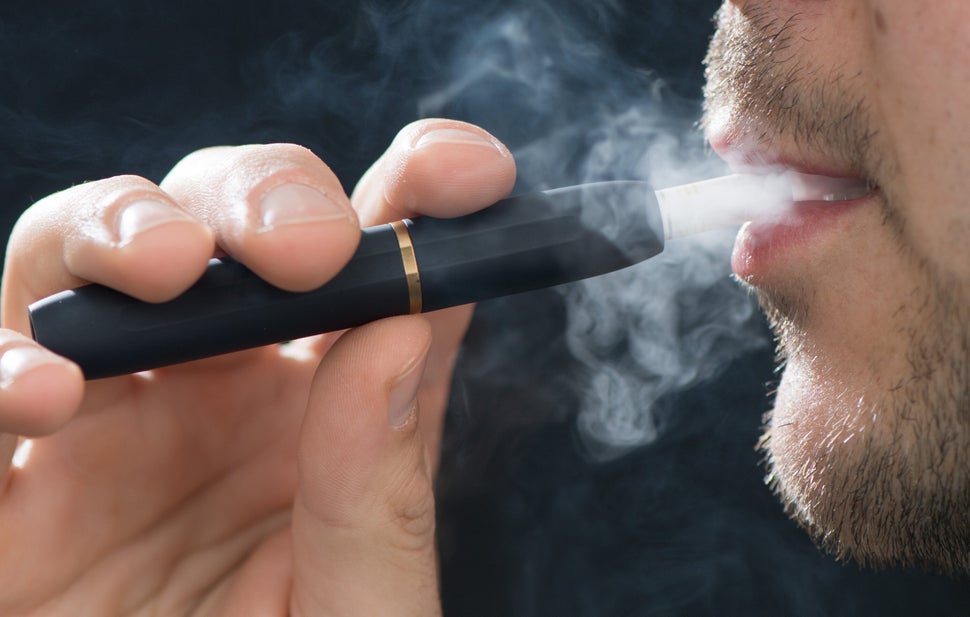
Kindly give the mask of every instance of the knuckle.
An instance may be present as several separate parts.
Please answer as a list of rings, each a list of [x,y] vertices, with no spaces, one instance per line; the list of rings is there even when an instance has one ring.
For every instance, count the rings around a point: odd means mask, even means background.
[[[270,155],[276,157],[290,159],[294,161],[319,161],[320,159],[307,147],[297,144],[285,142],[278,142],[266,144],[249,146],[247,147],[261,150]]]
[[[277,185],[290,182],[324,188],[332,192],[342,189],[334,173],[323,161],[307,148],[293,143],[275,143],[234,146],[219,146],[195,151],[177,163],[162,182],[162,187],[176,194],[186,206],[209,215],[231,203],[244,206],[238,213],[243,216],[253,195],[258,195]]]
[[[322,182],[328,185],[333,184],[339,185],[336,176],[328,165],[308,148],[296,144],[284,143],[256,146],[257,150],[249,153],[255,166],[266,170],[265,176],[269,178],[280,179],[291,181],[302,181],[312,185]]]
[[[390,518],[393,528],[397,531],[393,535],[392,543],[399,549],[410,551],[422,551],[434,542],[435,518],[435,500],[431,478],[425,469],[415,470],[399,488],[388,505]]]
[[[402,551],[420,553],[433,546],[434,542],[435,520],[435,515],[433,507],[429,509],[419,506],[413,510],[400,510],[395,521],[395,528],[399,531],[393,534],[389,543],[395,548]]]
[[[249,172],[262,170],[261,177],[282,169],[308,167],[329,169],[324,162],[309,149],[301,145],[290,143],[271,143],[269,144],[249,144],[226,149],[224,155],[229,164],[235,168],[242,168]]]

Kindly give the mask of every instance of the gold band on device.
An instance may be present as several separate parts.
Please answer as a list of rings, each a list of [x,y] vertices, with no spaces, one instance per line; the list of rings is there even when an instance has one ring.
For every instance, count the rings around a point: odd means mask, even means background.
[[[395,221],[390,224],[395,233],[399,246],[408,288],[409,298],[409,314],[416,314],[422,312],[422,296],[420,274],[411,238],[404,221]]]

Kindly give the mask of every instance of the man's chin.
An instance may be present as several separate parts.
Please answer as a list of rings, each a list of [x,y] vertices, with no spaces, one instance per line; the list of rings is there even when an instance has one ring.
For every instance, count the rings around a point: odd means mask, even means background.
[[[827,373],[821,376],[812,371],[822,365],[815,358],[791,357],[776,394],[775,406],[766,419],[761,446],[766,455],[769,484],[780,498],[788,514],[800,524],[820,547],[841,559],[846,557],[866,566],[881,568],[897,566],[914,567],[951,574],[970,574],[970,488],[970,462],[964,445],[970,444],[970,434],[965,423],[929,426],[919,423],[920,411],[885,396],[881,399]]]
[[[770,486],[782,502],[786,512],[809,533],[815,543],[838,558],[852,557],[865,564],[886,565],[888,560],[871,549],[871,542],[860,535],[871,507],[874,497],[870,496],[864,482],[856,483],[861,461],[871,446],[871,431],[852,432],[834,427],[826,419],[832,417],[832,410],[823,408],[821,397],[816,393],[806,396],[805,386],[786,375],[779,387],[775,406],[766,418],[761,446],[766,455],[767,477]]]

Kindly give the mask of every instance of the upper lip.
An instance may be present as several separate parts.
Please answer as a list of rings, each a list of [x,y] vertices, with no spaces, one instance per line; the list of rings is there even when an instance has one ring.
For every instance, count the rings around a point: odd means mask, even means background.
[[[776,145],[765,147],[742,146],[735,143],[725,135],[709,135],[709,141],[714,150],[729,166],[735,173],[767,173],[786,170],[807,174],[840,178],[854,178],[868,180],[865,175],[849,163],[802,151],[787,150]]]

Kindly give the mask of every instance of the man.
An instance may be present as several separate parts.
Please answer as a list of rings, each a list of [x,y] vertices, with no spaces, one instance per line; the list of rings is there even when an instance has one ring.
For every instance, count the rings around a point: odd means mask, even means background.
[[[23,216],[11,239],[3,289],[4,334],[0,346],[0,428],[7,462],[20,436],[45,437],[19,449],[18,464],[4,469],[0,521],[0,615],[69,614],[80,605],[91,613],[426,615],[438,612],[431,481],[451,363],[469,316],[467,309],[382,321],[350,332],[134,376],[84,384],[76,367],[37,347],[27,337],[26,304],[53,292],[93,280],[152,302],[174,297],[196,279],[216,244],[280,287],[306,290],[328,279],[350,257],[360,226],[417,214],[456,215],[485,206],[510,191],[515,171],[507,150],[483,130],[461,123],[433,119],[406,127],[348,199],[325,164],[298,146],[276,145],[202,150],[183,159],[159,185],[126,176],[82,185],[44,199]],[[904,0],[726,4],[712,48],[709,125],[716,146],[743,165],[788,165],[819,173],[862,175],[879,188],[872,196],[789,231],[752,227],[741,235],[735,270],[761,291],[783,335],[788,364],[769,441],[779,486],[798,513],[836,548],[877,562],[899,559],[955,568],[966,550],[946,561],[929,552],[960,539],[964,432],[961,428],[961,260],[960,155],[968,66],[961,21],[967,11],[953,1],[915,9]]]
[[[777,332],[785,368],[764,442],[770,461],[770,479],[791,512],[826,548],[874,565],[906,564],[964,573],[970,570],[970,352],[967,333],[970,262],[967,257],[970,120],[970,8],[963,2],[912,3],[901,0],[825,2],[728,2],[718,11],[718,30],[708,53],[706,129],[714,148],[737,168],[787,167],[809,172],[866,179],[874,189],[868,197],[832,207],[804,208],[787,227],[748,226],[739,234],[732,262],[737,275],[756,290]]]

